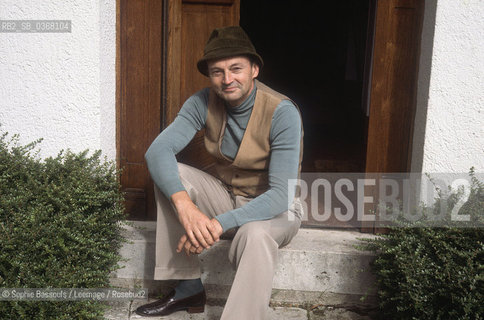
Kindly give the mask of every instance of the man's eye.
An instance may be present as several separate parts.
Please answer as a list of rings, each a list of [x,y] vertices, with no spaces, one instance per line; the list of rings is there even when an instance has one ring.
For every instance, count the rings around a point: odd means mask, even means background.
[[[212,76],[217,77],[215,76],[219,76],[223,73],[220,71],[212,71],[211,74]]]

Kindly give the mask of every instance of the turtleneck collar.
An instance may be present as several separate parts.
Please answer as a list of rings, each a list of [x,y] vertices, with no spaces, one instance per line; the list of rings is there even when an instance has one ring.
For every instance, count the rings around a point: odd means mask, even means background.
[[[252,91],[245,101],[243,102],[238,106],[234,107],[230,106],[226,103],[226,109],[228,113],[237,114],[241,114],[248,111],[248,110],[252,108],[255,102],[255,98],[257,89],[256,87],[256,83],[254,80],[254,86]]]

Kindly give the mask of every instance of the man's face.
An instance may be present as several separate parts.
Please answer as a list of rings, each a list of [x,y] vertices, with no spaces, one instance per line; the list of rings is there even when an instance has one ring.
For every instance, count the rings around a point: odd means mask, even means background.
[[[231,106],[235,107],[241,104],[250,94],[253,88],[253,80],[258,76],[259,68],[257,64],[251,62],[247,57],[241,56],[237,57],[232,57],[208,62],[208,71],[212,86],[218,96],[227,102]]]

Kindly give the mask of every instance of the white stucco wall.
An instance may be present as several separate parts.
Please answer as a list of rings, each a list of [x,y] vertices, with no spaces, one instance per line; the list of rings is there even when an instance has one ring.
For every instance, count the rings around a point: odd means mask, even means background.
[[[0,4],[0,19],[51,19],[72,20],[72,33],[0,33],[0,122],[2,130],[21,134],[21,142],[28,142],[43,137],[41,156],[56,155],[59,150],[69,148],[75,151],[101,149],[111,160],[116,157],[115,134],[115,0],[82,1],[66,0],[27,1],[23,0],[2,0]],[[483,97],[484,51],[484,0],[445,1],[427,0],[422,39],[422,58],[420,62],[419,86],[412,161],[412,171],[431,172],[467,172],[471,166],[475,166],[477,171],[484,172],[484,101]]]
[[[115,0],[86,1],[66,0],[27,1],[23,0],[2,0],[0,4],[0,20],[30,19],[35,20],[72,20],[72,33],[0,33],[0,122],[3,131],[20,134],[22,144],[43,137],[40,157],[55,155],[61,150],[69,148],[74,151],[101,149],[109,159],[115,159],[115,31],[116,19]]]
[[[425,173],[442,172],[467,172],[471,166],[475,166],[477,172],[484,172],[484,13],[484,0],[439,0],[435,5],[435,1],[429,0],[426,3],[422,42],[422,58],[420,62],[417,104],[412,171],[420,171]]]

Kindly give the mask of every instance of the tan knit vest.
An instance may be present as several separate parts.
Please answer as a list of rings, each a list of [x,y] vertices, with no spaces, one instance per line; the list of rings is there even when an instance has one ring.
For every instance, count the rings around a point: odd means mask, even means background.
[[[248,197],[256,197],[269,189],[268,176],[268,171],[270,156],[270,131],[273,114],[276,108],[282,100],[290,100],[287,97],[271,89],[262,83],[256,80],[257,91],[254,106],[237,154],[233,161],[222,154],[221,147],[227,121],[224,101],[216,95],[214,91],[210,89],[205,135],[205,144],[207,151],[217,159],[212,173],[226,185],[233,194]],[[299,171],[301,167],[302,153],[302,136],[301,138],[300,162]]]

